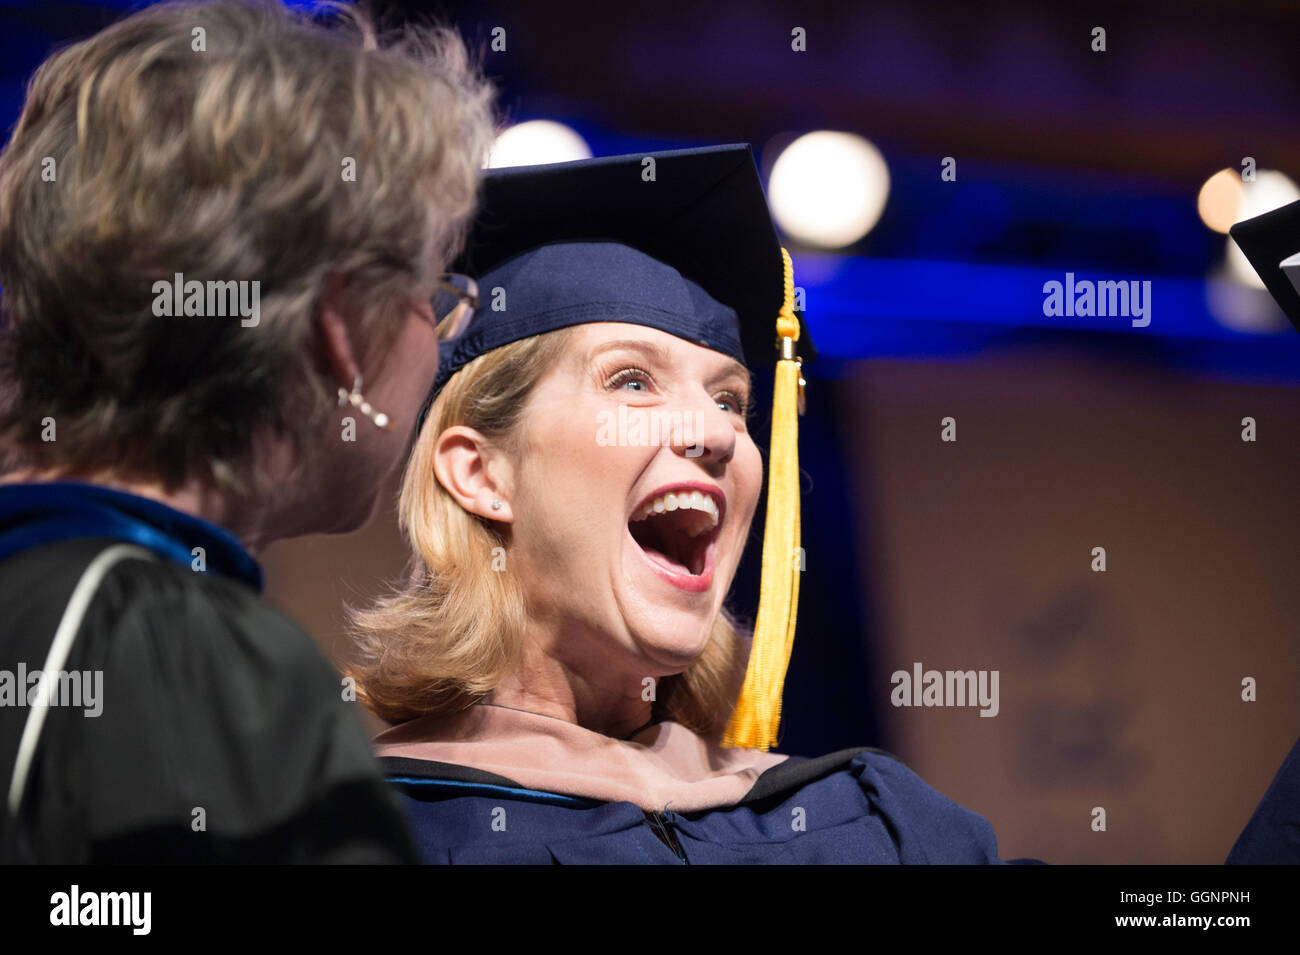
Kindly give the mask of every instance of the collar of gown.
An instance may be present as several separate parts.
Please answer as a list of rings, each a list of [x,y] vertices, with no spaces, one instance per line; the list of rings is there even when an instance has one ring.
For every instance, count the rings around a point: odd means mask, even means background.
[[[0,485],[0,560],[42,544],[71,539],[94,538],[114,539],[138,544],[193,570],[196,549],[202,548],[206,568],[215,574],[242,581],[260,593],[263,586],[262,569],[234,534],[220,526],[157,501],[128,492],[79,481],[49,481]]]
[[[508,778],[524,788],[612,802],[629,801],[646,810],[693,811],[734,805],[744,798],[762,772],[785,761],[788,756],[751,749],[723,748],[675,721],[663,721],[643,729],[622,741],[563,720],[490,704],[476,704],[454,715],[417,718],[389,729],[375,738],[376,756],[435,761],[470,767]]]

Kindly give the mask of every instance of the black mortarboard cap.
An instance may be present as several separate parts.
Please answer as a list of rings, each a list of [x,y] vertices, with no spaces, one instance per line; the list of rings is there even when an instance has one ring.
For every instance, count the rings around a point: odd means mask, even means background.
[[[778,358],[776,320],[784,299],[784,260],[749,146],[741,144],[627,155],[536,166],[495,168],[485,173],[479,210],[463,254],[452,268],[477,278],[481,303],[462,337],[442,345],[438,373],[428,403],[455,372],[478,356],[513,341],[576,324],[598,321],[626,321],[651,326],[729,354],[754,367],[769,365]],[[815,355],[800,316],[799,354],[805,362]]]
[[[1234,224],[1230,229],[1230,234],[1261,278],[1268,290],[1296,329],[1300,332],[1300,199],[1265,214]]]

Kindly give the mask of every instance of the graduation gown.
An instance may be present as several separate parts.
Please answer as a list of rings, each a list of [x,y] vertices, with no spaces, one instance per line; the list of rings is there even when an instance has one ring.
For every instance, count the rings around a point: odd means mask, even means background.
[[[302,629],[260,599],[261,569],[225,530],[144,498],[89,485],[60,483],[0,486],[0,694],[13,693],[18,672],[41,669],[71,592],[88,564],[108,546],[125,541],[142,544],[158,559],[126,559],[113,565],[95,592],[62,671],[102,682],[97,704],[48,706],[17,816],[0,806],[0,862],[92,863],[414,861],[398,805],[376,770],[355,703],[344,702],[339,677]],[[21,736],[33,707],[11,698],[0,709],[0,765],[8,795]],[[203,547],[207,572],[190,569],[195,547]]]
[[[403,798],[417,848],[424,862],[438,864],[722,864],[929,863],[978,864],[999,862],[995,834],[987,820],[935,791],[891,753],[868,747],[845,750],[814,759],[724,748],[708,743],[680,724],[668,720],[644,728],[625,740],[616,740],[558,719],[480,704],[452,717],[424,718],[397,726],[375,740],[381,765]]]

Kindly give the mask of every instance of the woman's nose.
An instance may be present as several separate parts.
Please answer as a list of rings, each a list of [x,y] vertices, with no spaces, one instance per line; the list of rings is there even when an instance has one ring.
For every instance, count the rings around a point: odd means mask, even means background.
[[[734,413],[723,410],[711,397],[704,402],[692,404],[683,414],[683,425],[680,436],[674,435],[674,450],[683,456],[707,465],[720,466],[729,462],[735,453],[736,441],[736,432],[733,420]]]

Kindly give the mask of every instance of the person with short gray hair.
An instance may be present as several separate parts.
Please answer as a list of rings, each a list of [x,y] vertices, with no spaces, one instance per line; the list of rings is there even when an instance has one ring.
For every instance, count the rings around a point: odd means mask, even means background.
[[[21,116],[0,158],[0,750],[6,801],[0,820],[0,860],[57,862],[268,861],[410,861],[413,857],[400,813],[377,775],[348,687],[301,628],[262,601],[258,553],[277,538],[355,530],[375,512],[382,487],[404,458],[422,400],[436,374],[439,342],[456,336],[473,304],[473,284],[443,272],[461,246],[493,130],[492,93],[454,32],[436,27],[382,32],[364,12],[341,6],[311,15],[265,0],[214,0],[153,5],[49,57],[31,79]]]

